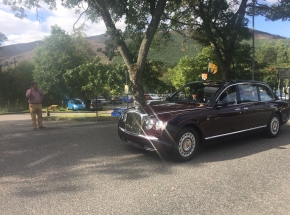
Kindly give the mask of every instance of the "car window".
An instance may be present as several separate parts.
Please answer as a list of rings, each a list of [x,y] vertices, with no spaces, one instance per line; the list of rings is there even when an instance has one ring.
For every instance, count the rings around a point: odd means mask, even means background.
[[[187,102],[200,103],[207,103],[211,101],[211,98],[213,98],[215,94],[221,86],[217,85],[210,85],[206,83],[192,83],[188,85],[181,88],[176,92],[171,95],[168,99],[169,100],[177,102],[179,101],[183,102],[183,101]]]
[[[236,86],[234,85],[235,86],[230,86],[225,89],[220,95],[218,99],[220,101],[226,101],[228,105],[232,105],[237,104],[237,95]]]
[[[74,103],[75,104],[81,104],[83,103],[79,100],[75,100]]]
[[[241,103],[254,102],[259,101],[257,88],[256,85],[252,84],[240,84],[242,85],[237,85],[239,86],[239,90],[240,94]]]
[[[272,92],[268,87],[261,85],[259,85],[258,88],[259,94],[260,92],[260,97],[261,101],[271,101],[275,98]]]

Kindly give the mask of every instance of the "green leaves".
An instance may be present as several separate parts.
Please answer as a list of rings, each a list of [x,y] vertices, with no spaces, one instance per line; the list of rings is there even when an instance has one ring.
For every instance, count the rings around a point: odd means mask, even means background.
[[[32,72],[34,68],[34,67],[33,63],[24,61],[16,65],[16,67],[8,67],[3,73],[0,69],[0,100],[4,100],[14,102],[18,99],[19,102],[25,105],[27,104],[27,100],[25,96],[25,92],[30,86],[31,81],[33,80],[32,76]]]
[[[269,10],[265,10],[264,13],[267,19],[274,21],[279,20],[285,21],[290,20],[290,0],[281,0],[276,3],[272,4]]]
[[[275,43],[264,43],[261,48],[256,51],[256,58],[258,62],[258,63],[263,65],[263,68],[260,69],[261,77],[262,75],[262,80],[266,82],[273,88],[275,87],[277,90],[278,80],[278,72],[277,68],[290,68],[290,42],[287,42],[287,40],[279,40]],[[286,84],[288,87],[289,85],[289,79]]]
[[[245,15],[247,7],[247,0],[243,0],[239,2],[235,1],[217,0],[210,0],[206,1],[200,0],[192,0],[188,1],[184,1],[183,7],[178,9],[173,18],[172,26],[197,42],[203,46],[211,46],[215,56],[215,60],[223,75],[223,79],[228,80],[230,77],[230,70],[233,59],[233,57],[241,42],[250,38],[250,33],[247,27],[247,20],[245,19]]]
[[[90,48],[86,41],[82,39],[80,32],[76,33],[71,36],[66,32],[57,26],[52,26],[51,31],[51,35],[45,38],[42,44],[35,49],[35,53],[34,58],[35,66],[34,77],[41,87],[44,92],[48,93],[51,97],[60,98],[67,94],[73,94],[74,92],[69,89],[65,84],[63,76],[67,70],[73,69],[78,66],[89,60],[93,52]]]

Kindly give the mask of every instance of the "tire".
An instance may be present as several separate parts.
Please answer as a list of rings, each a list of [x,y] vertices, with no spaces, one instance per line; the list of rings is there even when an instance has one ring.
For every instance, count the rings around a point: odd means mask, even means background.
[[[199,137],[196,131],[192,129],[188,128],[184,128],[186,129],[182,129],[178,134],[175,139],[175,144],[172,151],[175,158],[176,159],[179,161],[184,162],[191,160],[194,156],[198,149],[199,145]]]
[[[268,137],[273,138],[277,137],[280,130],[280,125],[281,125],[280,121],[280,117],[276,114],[273,114],[270,118],[270,119],[267,126],[266,134]]]

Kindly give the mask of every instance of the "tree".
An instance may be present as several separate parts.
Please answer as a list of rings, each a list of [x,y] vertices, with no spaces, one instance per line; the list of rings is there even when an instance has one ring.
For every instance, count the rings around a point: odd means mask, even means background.
[[[290,68],[290,43],[286,43],[285,41],[279,40],[274,44],[268,43],[263,44],[261,48],[257,50],[257,59],[257,63],[264,66],[261,69],[261,73],[263,78],[262,80],[267,83],[273,88],[279,88],[280,82],[278,76],[278,69],[276,68]],[[284,80],[284,84],[288,86],[289,85],[289,81],[288,80]]]
[[[84,63],[75,68],[66,71],[64,77],[66,84],[70,90],[70,92],[73,92],[74,96],[80,96],[84,99],[89,99],[94,97],[97,95],[102,95],[104,91],[104,87],[106,86],[107,82],[107,72],[111,71],[112,65],[100,63],[100,58],[96,58],[91,62]]]
[[[166,25],[164,13],[170,14],[179,7],[181,0],[136,0],[132,1],[112,0],[79,1],[70,0],[62,1],[62,5],[68,8],[81,7],[84,2],[88,6],[84,13],[93,21],[103,20],[107,28],[107,32],[110,36],[110,39],[114,42],[111,47],[116,48],[121,55],[129,72],[129,76],[131,83],[131,90],[135,98],[135,105],[146,105],[144,94],[143,83],[143,74],[149,49],[155,34],[160,26],[160,28]],[[5,4],[11,5],[11,7],[18,17],[24,17],[24,7],[32,8],[33,7],[40,8],[42,2],[48,4],[51,10],[56,8],[56,0],[39,1],[35,0],[27,0],[21,1],[17,4],[14,0],[6,0]],[[142,39],[138,49],[138,55],[134,56],[130,51],[121,30],[116,28],[116,22],[120,21],[123,17],[125,18],[126,30],[134,35],[138,34],[142,35]]]
[[[64,74],[64,78],[67,86],[69,86],[71,92],[74,92],[74,95],[79,96],[85,99],[93,98],[97,95],[106,95],[108,90],[112,94],[120,94],[124,92],[124,86],[126,82],[125,75],[128,71],[126,65],[122,64],[104,64],[100,63],[100,58],[97,58],[92,61],[85,63],[71,70],[69,70]],[[151,90],[162,91],[166,85],[158,79],[162,76],[160,69],[163,65],[162,63],[158,62],[151,61],[147,61],[145,66],[143,83],[145,88],[151,92]]]
[[[60,100],[69,92],[63,77],[66,71],[74,68],[82,64],[90,59],[90,51],[89,52],[81,46],[78,46],[73,37],[57,26],[52,26],[51,31],[51,35],[45,38],[43,43],[35,49],[34,61],[35,63],[34,79],[38,82],[42,89],[47,95],[51,99],[55,98],[55,102]],[[79,41],[79,37],[77,37],[77,41]],[[83,54],[88,52],[89,54]]]
[[[217,0],[210,0],[206,1],[200,0],[189,0],[185,5],[178,10],[172,20],[172,27],[189,37],[198,42],[203,46],[211,46],[215,54],[215,58],[222,73],[222,76],[224,80],[230,79],[230,73],[234,54],[235,56],[237,51],[245,45],[240,42],[250,39],[250,33],[247,27],[248,21],[245,16],[247,9],[252,1],[246,0],[237,1]]]
[[[161,80],[159,79],[161,79],[163,75],[162,71],[163,65],[163,63],[158,61],[154,61],[150,60],[151,61],[147,61],[145,67],[144,72],[144,76],[143,83],[145,92],[149,92],[147,93],[154,92],[163,92],[167,91],[170,87]]]
[[[4,42],[5,40],[6,42],[7,38],[4,34],[0,32],[0,45]],[[0,51],[1,50],[1,46],[0,47]]]
[[[290,20],[290,0],[279,0],[279,1],[271,5],[270,9],[264,10],[260,13],[266,16],[265,17],[269,20],[273,21],[280,20],[285,21]]]
[[[204,73],[208,73],[208,64],[210,62],[216,64],[215,60],[214,59],[214,54],[211,48],[212,47],[204,47],[198,55],[194,58],[188,58],[188,56],[183,57],[179,62],[175,68],[167,70],[169,71],[170,78],[172,85],[178,88],[187,83],[190,82],[201,80],[201,74]],[[220,79],[221,77],[221,73],[219,68],[218,67],[218,72],[214,75],[209,73],[210,79]]]
[[[29,87],[32,80],[33,80],[32,75],[32,73],[34,69],[34,63],[30,62],[23,61],[16,65],[16,67],[9,67],[4,71],[0,74],[0,98],[7,101],[8,100],[16,102],[18,99],[18,102],[26,105],[27,103],[27,99],[25,96],[26,91]]]
[[[277,56],[277,54],[275,48],[272,44],[268,43],[263,43],[265,44],[262,44],[261,48],[257,50],[256,55],[256,59],[258,62],[267,64],[274,65],[276,64]]]

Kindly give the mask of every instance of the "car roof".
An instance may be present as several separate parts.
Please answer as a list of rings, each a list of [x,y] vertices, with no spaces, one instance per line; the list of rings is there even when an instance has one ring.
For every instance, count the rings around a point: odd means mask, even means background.
[[[261,84],[265,84],[264,82],[252,80],[231,80],[227,81],[221,80],[207,80],[203,81],[196,81],[187,83],[184,85],[180,87],[183,87],[194,84],[194,83],[199,84],[197,83],[208,85],[206,84],[211,85],[228,85],[238,83],[251,83],[255,84],[259,83]]]

